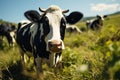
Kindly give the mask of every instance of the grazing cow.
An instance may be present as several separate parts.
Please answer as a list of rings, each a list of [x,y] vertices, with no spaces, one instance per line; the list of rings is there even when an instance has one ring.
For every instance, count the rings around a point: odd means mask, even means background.
[[[97,15],[97,18],[93,20],[90,20],[86,21],[86,25],[88,29],[97,30],[101,29],[102,25],[103,27],[103,21],[105,17],[106,19],[107,15],[101,16]]]
[[[68,24],[66,26],[66,31],[71,33],[74,32],[78,33],[82,33],[82,32],[76,25],[72,25]]]
[[[2,37],[2,41],[4,36],[6,37],[9,44],[9,46],[14,46],[15,42],[15,28],[16,30],[15,26],[7,23],[4,23],[0,25],[0,36]]]
[[[58,7],[58,6],[53,5],[46,9],[47,10],[43,9],[39,8],[39,9],[43,14],[40,15],[37,11],[33,10],[30,10],[26,12],[25,13],[26,18],[30,21],[23,22],[18,24],[18,26],[16,40],[21,49],[23,53],[22,54],[22,59],[24,62],[24,54],[25,52],[29,52],[33,53],[34,60],[36,67],[37,74],[41,73],[43,72],[42,68],[42,64],[44,61],[45,58],[49,66],[54,67],[55,69],[59,67],[60,68],[62,57],[62,49],[64,49],[64,44],[63,42],[65,33],[66,25],[67,23],[72,24],[74,24],[80,20],[83,16],[83,14],[79,12],[72,12],[69,16],[65,16],[64,12],[65,13],[66,13],[70,10],[63,10]]]

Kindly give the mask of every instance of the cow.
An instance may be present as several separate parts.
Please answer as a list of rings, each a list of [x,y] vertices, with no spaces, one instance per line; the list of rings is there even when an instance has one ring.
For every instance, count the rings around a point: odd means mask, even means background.
[[[73,25],[67,24],[66,27],[66,31],[70,33],[71,33],[75,32],[80,34],[81,33],[83,32],[75,25]]]
[[[2,37],[2,41],[4,36],[6,37],[9,44],[9,46],[14,46],[15,42],[15,29],[16,31],[15,25],[14,25],[7,23],[2,23],[0,26],[0,36]]]
[[[103,21],[105,17],[106,19],[107,15],[102,16],[98,15],[97,14],[96,19],[88,20],[86,22],[87,29],[97,30],[101,29],[103,25]]]
[[[30,21],[26,21],[18,24],[18,26],[16,40],[21,50],[22,59],[24,62],[24,55],[27,51],[28,52],[33,55],[36,68],[37,75],[39,78],[39,74],[42,73],[43,75],[42,63],[43,63],[45,59],[49,67],[54,67],[55,71],[60,68],[62,67],[62,50],[65,48],[63,40],[64,40],[66,25],[67,23],[72,24],[74,24],[80,20],[83,16],[84,15],[80,12],[76,12],[78,11],[73,12],[67,16],[65,14],[70,10],[62,10],[59,6],[55,5],[53,5],[45,9],[39,8],[39,11],[43,13],[41,14],[40,14],[35,10],[29,10],[24,13],[25,17]]]

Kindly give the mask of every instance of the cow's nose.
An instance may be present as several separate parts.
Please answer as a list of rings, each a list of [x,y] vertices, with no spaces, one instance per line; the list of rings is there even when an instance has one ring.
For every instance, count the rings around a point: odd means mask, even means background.
[[[62,41],[58,40],[52,40],[48,42],[48,47],[51,52],[60,52],[62,49]]]

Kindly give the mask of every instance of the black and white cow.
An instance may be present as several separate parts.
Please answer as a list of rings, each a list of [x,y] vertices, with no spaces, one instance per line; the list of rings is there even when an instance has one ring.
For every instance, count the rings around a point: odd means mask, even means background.
[[[70,33],[76,32],[74,33],[79,33],[79,34],[83,32],[75,25],[73,25],[67,24],[66,27],[66,31]]]
[[[15,29],[16,31],[15,25],[14,25],[7,23],[2,23],[0,26],[0,36],[2,37],[2,41],[4,36],[6,37],[9,44],[9,46],[14,46],[15,42]]]
[[[62,51],[64,48],[64,42],[63,42],[65,34],[66,25],[67,23],[72,24],[73,24],[79,21],[83,16],[83,14],[79,12],[72,12],[69,16],[65,16],[64,12],[65,13],[66,13],[70,10],[63,10],[58,7],[58,6],[53,5],[46,9],[46,10],[39,8],[39,9],[43,14],[40,15],[37,11],[33,10],[32,10],[25,12],[25,15],[29,21],[19,23],[17,33],[17,39],[16,37],[17,42],[21,49],[23,53],[22,54],[22,59],[24,59],[24,52],[28,52],[26,51],[33,53],[35,63],[37,71],[38,74],[43,72],[42,69],[42,64],[45,58],[49,66],[57,68],[59,64],[60,65],[61,65],[62,55]]]
[[[97,30],[101,29],[102,25],[103,27],[103,21],[105,17],[106,19],[107,15],[101,16],[97,15],[96,18],[97,19],[89,20],[86,21],[86,25],[88,29]]]

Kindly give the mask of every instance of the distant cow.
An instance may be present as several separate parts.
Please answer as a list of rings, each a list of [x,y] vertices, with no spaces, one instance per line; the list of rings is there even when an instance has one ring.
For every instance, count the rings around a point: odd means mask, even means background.
[[[88,29],[97,30],[101,29],[102,25],[103,27],[103,21],[105,17],[106,19],[107,15],[101,16],[97,15],[96,19],[86,21],[86,25]]]
[[[76,25],[72,25],[68,24],[66,26],[66,31],[71,33],[74,32],[78,33],[82,33],[82,32]]]
[[[8,23],[2,23],[0,26],[0,35],[2,38],[3,40],[4,35],[6,37],[9,44],[9,46],[14,46],[15,42],[15,28],[16,30],[15,26]]]
[[[67,23],[71,24],[75,24],[77,22],[83,17],[82,13],[78,12],[73,12],[68,16],[67,16],[63,13],[66,13],[70,10],[63,10],[61,9],[57,6],[50,6],[49,8],[45,10],[40,8],[39,9],[43,14],[40,15],[36,10],[30,10],[26,12],[25,13],[26,18],[30,21],[19,23],[17,31],[17,35],[16,39],[19,46],[23,53],[21,53],[22,55],[22,59],[24,62],[24,53],[28,51],[29,52],[33,53],[35,63],[36,67],[37,74],[41,73],[43,72],[42,67],[43,60],[46,59],[47,62],[49,66],[57,68],[59,67],[59,68],[63,66],[61,66],[62,54],[62,49],[64,49],[64,41],[63,43],[65,33],[66,25]]]

